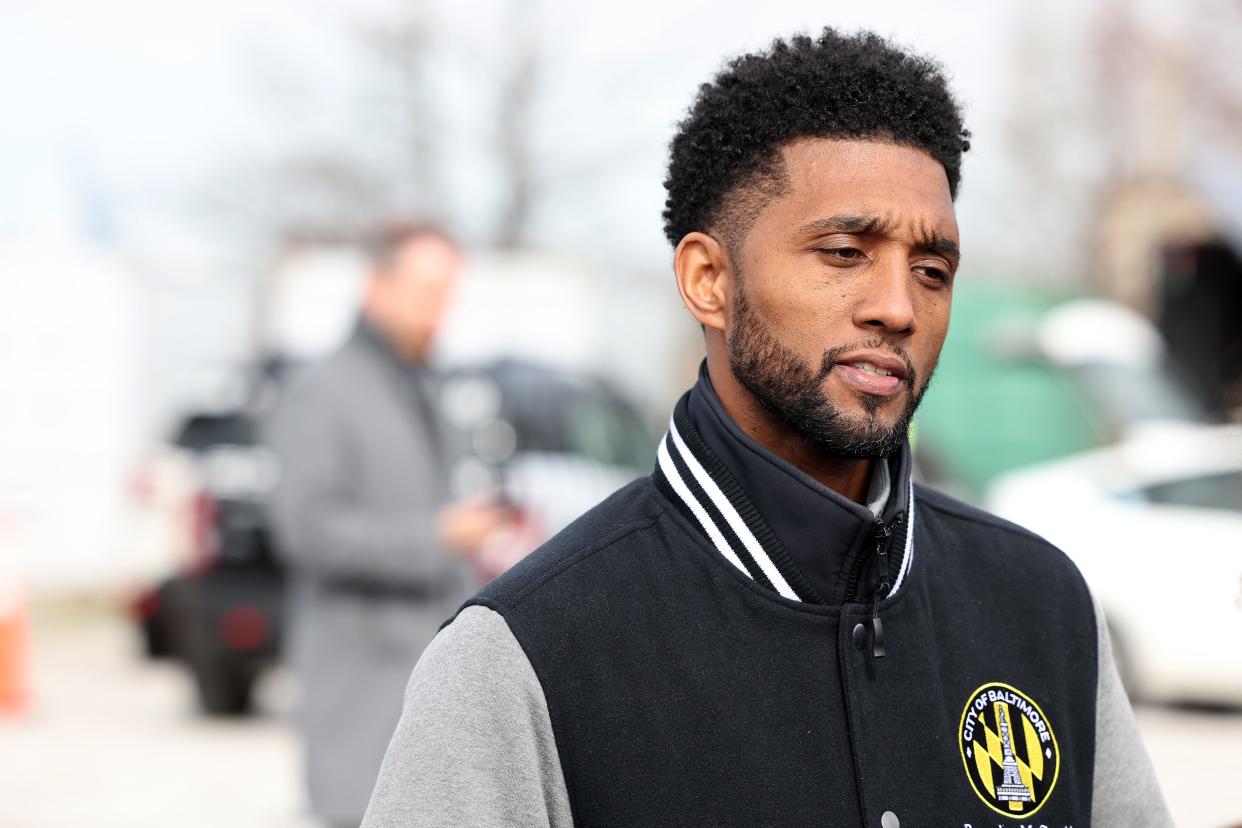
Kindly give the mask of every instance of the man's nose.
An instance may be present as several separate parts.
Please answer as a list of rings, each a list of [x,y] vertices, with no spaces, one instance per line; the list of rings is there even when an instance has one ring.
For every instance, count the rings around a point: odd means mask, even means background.
[[[907,257],[903,255],[887,257],[872,267],[854,311],[854,321],[857,326],[877,333],[909,335],[915,331],[914,283]]]

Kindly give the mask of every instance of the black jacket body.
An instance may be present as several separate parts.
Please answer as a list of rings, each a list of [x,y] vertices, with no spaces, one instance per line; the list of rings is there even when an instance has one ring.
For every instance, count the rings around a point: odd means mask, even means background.
[[[1091,819],[1097,680],[1097,630],[1091,597],[1076,568],[1060,551],[1025,530],[908,481],[908,460],[897,464],[892,498],[880,522],[861,521],[856,503],[825,510],[823,543],[842,558],[831,588],[804,577],[796,559],[762,518],[740,482],[703,441],[682,398],[653,474],[622,489],[472,599],[502,615],[542,684],[576,826],[707,825],[766,826],[1089,826]]]

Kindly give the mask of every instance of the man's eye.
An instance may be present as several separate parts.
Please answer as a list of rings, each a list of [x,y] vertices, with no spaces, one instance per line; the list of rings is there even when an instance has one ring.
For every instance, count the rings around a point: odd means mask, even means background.
[[[928,267],[924,266],[915,268],[916,271],[937,282],[944,284],[950,283],[951,279],[950,275],[945,271],[941,269],[933,267]]]
[[[861,258],[863,255],[862,251],[856,248],[848,247],[836,247],[834,248],[818,248],[820,252],[832,258],[843,261],[854,261]]]

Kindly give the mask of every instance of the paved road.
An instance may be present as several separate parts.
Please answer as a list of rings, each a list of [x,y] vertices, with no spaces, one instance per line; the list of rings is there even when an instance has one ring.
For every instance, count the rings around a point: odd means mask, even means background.
[[[1147,746],[1177,825],[1186,828],[1242,828],[1242,712],[1215,712],[1139,706],[1137,714]]]
[[[189,682],[175,666],[142,661],[128,625],[98,611],[68,613],[62,609],[36,618],[38,699],[35,709],[21,723],[0,722],[0,828],[200,828],[314,828],[302,809],[296,744],[286,722],[293,694],[286,677],[276,673],[260,692],[261,717],[233,722],[204,719],[193,710]],[[1208,828],[1242,825],[1242,713],[1225,714],[1145,707],[1139,711],[1141,725],[1179,827]]]
[[[290,702],[289,683],[279,674],[261,688],[262,717],[246,720],[212,720],[198,715],[193,706],[189,679],[175,665],[141,660],[135,635],[123,621],[96,611],[70,613],[60,610],[35,617],[36,703],[28,717],[18,724],[0,723],[0,828],[258,828],[313,828],[301,805],[297,745],[284,717]]]

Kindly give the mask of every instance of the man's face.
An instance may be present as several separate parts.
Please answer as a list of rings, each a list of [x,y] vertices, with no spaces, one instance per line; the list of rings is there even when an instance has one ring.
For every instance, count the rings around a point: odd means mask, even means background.
[[[396,250],[391,260],[372,281],[373,299],[380,307],[379,311],[387,321],[386,328],[401,352],[410,357],[421,359],[427,351],[443,320],[450,296],[461,269],[461,256],[450,243],[436,236],[426,235],[407,241]]]
[[[948,328],[952,279],[958,263],[958,231],[945,172],[939,163],[919,150],[881,142],[814,139],[794,142],[783,153],[788,184],[784,193],[770,200],[755,219],[739,251],[732,251],[734,278],[726,319],[725,341],[733,375],[764,405],[814,444],[833,456],[882,457],[899,448],[936,364]]]

